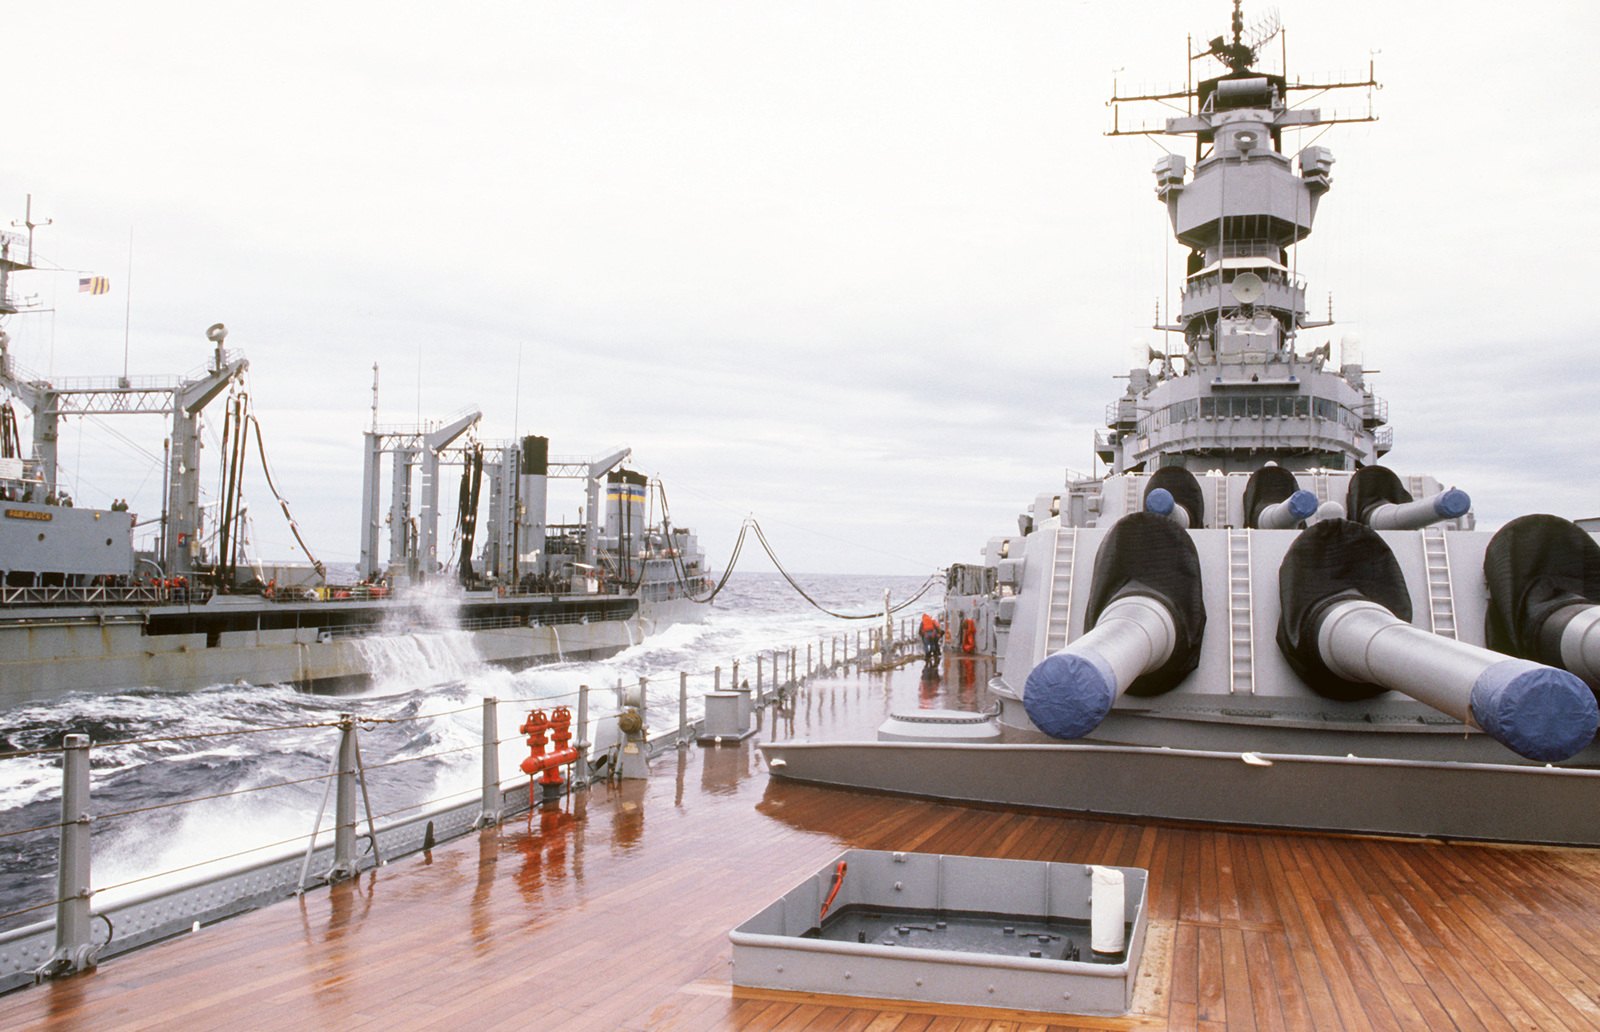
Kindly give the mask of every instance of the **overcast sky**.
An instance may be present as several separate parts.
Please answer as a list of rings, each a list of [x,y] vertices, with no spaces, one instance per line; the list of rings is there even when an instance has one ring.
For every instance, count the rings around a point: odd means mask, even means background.
[[[0,216],[19,219],[32,193],[39,254],[69,272],[18,279],[51,313],[12,317],[15,358],[57,376],[120,374],[127,312],[132,374],[192,371],[209,357],[204,328],[221,320],[251,360],[250,385],[278,481],[321,559],[356,559],[361,433],[371,420],[372,364],[381,365],[380,421],[413,422],[480,405],[485,439],[542,432],[557,455],[595,455],[631,445],[635,467],[665,480],[676,521],[698,528],[716,566],[724,562],[742,516],[756,515],[791,570],[916,573],[967,560],[1068,469],[1091,471],[1093,438],[1136,338],[1161,343],[1149,324],[1183,267],[1149,171],[1162,149],[1143,137],[1109,138],[1111,85],[1183,83],[1186,34],[1203,40],[1227,30],[1229,2],[1033,2],[323,3],[6,3],[7,144],[0,156]],[[1301,337],[1301,349],[1357,331],[1396,428],[1390,465],[1467,489],[1483,524],[1531,511],[1600,516],[1595,309],[1600,166],[1599,7],[1591,2],[1406,4],[1282,2],[1290,75],[1359,77],[1377,60],[1376,123],[1336,126],[1316,139],[1338,159],[1315,232],[1296,257],[1315,314],[1332,305],[1340,326]],[[129,497],[147,515],[159,512],[160,420],[68,423],[60,455],[82,505]],[[264,489],[252,489],[259,547],[272,558],[296,555]],[[109,295],[77,294],[79,272],[109,276]],[[1364,91],[1307,105],[1365,111]],[[553,517],[577,515],[558,494]]]

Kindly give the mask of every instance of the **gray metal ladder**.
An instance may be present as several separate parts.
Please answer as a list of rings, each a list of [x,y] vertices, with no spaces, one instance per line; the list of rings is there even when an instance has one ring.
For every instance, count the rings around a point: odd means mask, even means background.
[[[1215,516],[1212,529],[1222,529],[1228,525],[1228,511],[1229,489],[1228,476],[1225,472],[1216,476],[1215,507]]]
[[[1140,478],[1134,474],[1125,474],[1125,486],[1124,515],[1128,515],[1142,510],[1142,496],[1140,486]]]
[[[1448,556],[1447,536],[1444,527],[1435,525],[1423,528],[1422,538],[1427,577],[1430,623],[1432,631],[1444,637],[1453,639],[1458,638],[1453,603],[1453,591]]]
[[[1230,530],[1228,534],[1228,598],[1229,620],[1229,687],[1231,693],[1254,693],[1253,642],[1253,605],[1251,587],[1251,556],[1249,532],[1245,530]]]
[[[1051,575],[1045,639],[1045,656],[1052,655],[1065,647],[1070,627],[1072,604],[1073,573],[1076,555],[1076,528],[1063,527],[1058,529]]]

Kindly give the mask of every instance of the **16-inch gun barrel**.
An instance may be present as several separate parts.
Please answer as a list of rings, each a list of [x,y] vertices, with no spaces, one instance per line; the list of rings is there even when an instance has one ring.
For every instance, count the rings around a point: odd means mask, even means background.
[[[1572,605],[1556,611],[1549,619],[1549,628],[1563,667],[1582,678],[1592,685],[1600,686],[1600,605]]]
[[[1024,693],[1026,707],[1033,722],[1054,737],[1073,740],[1097,728],[1119,698],[1138,677],[1161,668],[1171,657],[1177,636],[1172,612],[1156,598],[1130,594],[1108,604],[1095,627],[1037,665],[1027,676]]]
[[[1365,522],[1375,530],[1409,530],[1418,529],[1440,522],[1459,518],[1470,510],[1471,503],[1468,494],[1454,487],[1433,496],[1412,502],[1379,504],[1365,513]]]
[[[1491,599],[1484,634],[1489,647],[1519,657],[1561,667],[1578,675],[1600,692],[1600,546],[1591,535],[1572,522],[1549,514],[1532,514],[1512,520],[1496,532],[1484,555],[1484,571]]]
[[[1190,533],[1174,518],[1146,511],[1129,514],[1115,523],[1096,554],[1084,619],[1085,631],[1060,650],[1042,660],[1028,673],[1023,690],[1024,709],[1036,728],[1061,739],[1079,739],[1099,726],[1122,694],[1155,695],[1172,689],[1197,666],[1206,621],[1198,555]]]
[[[1415,628],[1377,603],[1353,598],[1330,605],[1320,616],[1316,641],[1320,656],[1334,674],[1350,681],[1369,683],[1396,690],[1483,731],[1526,758],[1542,762],[1566,761],[1593,741],[1600,718],[1594,694],[1573,673],[1515,658]]]
[[[1263,529],[1291,529],[1318,512],[1318,504],[1316,497],[1311,491],[1297,490],[1287,499],[1267,506],[1261,511],[1257,521],[1258,526]]]
[[[1187,509],[1177,504],[1170,492],[1162,488],[1156,488],[1148,493],[1145,498],[1145,511],[1173,520],[1186,530],[1190,525]]]

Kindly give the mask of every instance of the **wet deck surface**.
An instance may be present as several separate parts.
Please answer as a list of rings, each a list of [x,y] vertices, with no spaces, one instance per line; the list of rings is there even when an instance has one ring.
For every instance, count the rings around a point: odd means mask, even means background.
[[[1015,1032],[1026,1029],[1593,1029],[1600,1021],[1600,852],[1203,829],[970,808],[769,782],[749,742],[736,747],[692,748],[658,757],[651,780],[595,789],[559,809],[470,836],[340,884],[109,962],[97,971],[0,997],[0,1029],[277,1029],[800,1030]],[[1119,1020],[928,1007],[733,989],[729,979],[728,930],[848,846],[1147,867],[1151,872],[1150,932],[1132,1014]],[[881,676],[816,683],[760,737],[870,731],[890,708],[977,706],[985,672],[951,666],[938,684],[920,681],[915,666],[891,679],[895,703],[884,702]]]

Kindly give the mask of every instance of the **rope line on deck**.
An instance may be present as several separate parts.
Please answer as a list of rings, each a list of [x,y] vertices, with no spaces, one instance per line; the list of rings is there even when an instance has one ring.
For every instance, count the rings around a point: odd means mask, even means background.
[[[102,893],[173,874],[276,847],[293,843],[299,843],[307,837],[303,834],[298,834],[291,837],[250,847],[234,852],[198,861],[185,865],[128,879],[122,882],[96,889],[95,893]],[[357,837],[366,837],[358,833]]]
[[[269,725],[261,727],[221,731],[201,732],[152,738],[96,741],[90,744],[102,746],[155,744],[204,738],[221,737],[278,731],[338,726],[338,721],[283,725]],[[63,753],[65,745],[28,750],[0,753],[0,761],[31,756]]]
[[[0,838],[62,828],[73,822],[63,822],[59,821],[48,824],[27,828],[8,831],[0,832]]]
[[[481,788],[474,787],[445,795],[381,813],[370,815],[370,819],[375,820],[437,804],[452,799],[476,796],[481,793]]]
[[[311,777],[234,790],[210,795],[149,805],[149,806],[96,815],[95,820],[103,820],[207,801],[313,782],[324,781],[336,775],[323,774]]]
[[[52,901],[0,914],[0,921],[8,920],[10,918],[51,907],[57,906],[67,900],[61,899],[57,899]]]
[[[432,758],[465,751],[476,751],[482,749],[482,742],[431,753],[420,754],[416,756],[399,758],[373,764],[367,764],[361,769],[374,770],[420,760]]]

